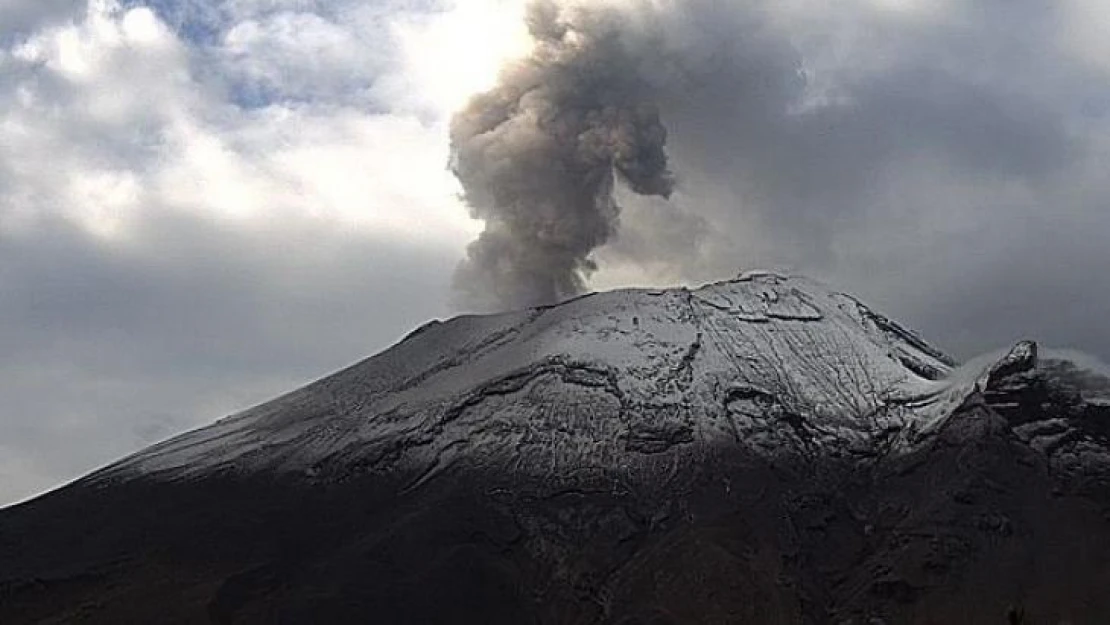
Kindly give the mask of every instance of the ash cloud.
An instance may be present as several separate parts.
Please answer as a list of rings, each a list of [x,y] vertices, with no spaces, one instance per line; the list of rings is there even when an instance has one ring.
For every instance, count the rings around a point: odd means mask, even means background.
[[[775,28],[773,13],[759,0],[733,6],[707,0],[602,0],[588,3],[571,0],[534,0],[528,5],[527,24],[536,45],[530,56],[505,68],[495,89],[477,96],[452,119],[452,168],[461,182],[473,217],[485,220],[485,229],[469,249],[455,276],[456,304],[465,309],[487,311],[554,303],[585,291],[587,279],[600,268],[630,267],[674,282],[721,278],[720,266],[736,258],[710,250],[721,248],[711,224],[719,207],[707,207],[705,189],[719,189],[744,176],[736,164],[748,160],[763,168],[778,156],[775,146],[756,146],[743,134],[758,135],[803,96],[802,59],[785,34]],[[755,211],[749,198],[725,197],[726,212]],[[720,204],[720,193],[707,200]],[[675,170],[684,182],[677,186]]]
[[[962,357],[1033,336],[1049,344],[1080,346],[1105,358],[1110,342],[1100,319],[1110,293],[1095,277],[1109,261],[1106,167],[1110,157],[1110,71],[1099,40],[1076,38],[1072,26],[1100,18],[1069,3],[997,2],[969,5],[908,0],[896,11],[865,0],[831,4],[814,1],[598,0],[587,5],[564,0],[532,27],[547,42],[456,119],[456,162],[473,211],[489,225],[457,274],[465,308],[487,309],[552,301],[594,287],[694,284],[726,278],[748,267],[804,273],[856,294]],[[584,188],[564,170],[566,146],[552,141],[531,119],[557,119],[550,107],[597,107],[604,93],[620,93],[622,106],[648,106],[665,142],[657,151],[680,182],[668,197],[621,188],[615,166],[604,165],[590,190],[615,189],[617,201],[565,203],[566,190]],[[494,203],[494,189],[511,201]]]
[[[675,187],[665,148],[668,133],[659,114],[658,90],[644,64],[653,60],[645,52],[652,37],[632,36],[621,13],[615,9],[566,6],[543,0],[529,4],[526,22],[536,45],[531,56],[505,69],[496,88],[475,98],[451,120],[452,163],[474,217],[485,220],[485,231],[468,247],[468,257],[457,270],[456,285],[464,307],[489,310],[550,304],[585,291],[585,278],[596,269],[590,253],[610,240],[618,229],[620,209],[614,195],[616,184],[624,184],[636,194],[668,198]]]

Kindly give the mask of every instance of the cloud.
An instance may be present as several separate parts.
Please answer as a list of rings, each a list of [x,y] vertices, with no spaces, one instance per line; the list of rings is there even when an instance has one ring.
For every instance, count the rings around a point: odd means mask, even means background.
[[[729,5],[692,0],[684,3],[630,2],[621,4],[639,18],[626,22],[665,21],[670,46],[687,62],[680,80],[665,82],[661,115],[669,133],[668,150],[678,181],[671,211],[629,195],[622,226],[612,245],[597,252],[601,269],[593,283],[611,285],[639,276],[639,282],[703,282],[753,267],[780,268],[818,276],[870,300],[963,357],[1027,336],[1109,354],[1110,339],[1093,311],[1110,309],[1110,291],[1092,278],[1110,261],[1104,233],[1110,232],[1105,181],[1108,73],[1074,54],[1061,24],[1066,8],[1032,2],[965,4],[841,2],[834,7],[812,2]],[[674,221],[707,227],[676,228]]]
[[[18,237],[7,237],[0,249],[0,279],[5,295],[0,305],[0,394],[5,397],[0,454],[18,475],[0,472],[0,499],[8,501],[87,470],[171,434],[208,423],[215,418],[269,398],[382,348],[425,318],[442,315],[448,274],[458,257],[446,251],[407,243],[389,236],[355,236],[340,223],[295,219],[264,228],[218,224],[196,214],[178,213],[140,221],[125,247],[90,238],[80,226],[61,219],[44,220]]]
[[[649,76],[642,70],[652,37],[633,40],[621,14],[597,8],[564,7],[547,0],[530,3],[526,22],[535,45],[528,57],[505,67],[493,89],[475,96],[451,120],[452,167],[462,184],[471,212],[486,223],[482,232],[468,247],[468,255],[455,277],[465,302],[480,309],[516,308],[552,304],[585,291],[584,279],[595,268],[590,253],[610,239],[618,227],[620,208],[615,199],[616,184],[646,196],[670,197],[674,184],[665,153],[666,135]]]
[[[486,122],[504,108],[494,131],[487,124],[462,143],[461,173],[470,190],[513,189],[513,210],[492,210],[478,192],[473,199],[476,212],[487,219],[487,230],[471,249],[467,286],[488,282],[509,291],[512,306],[525,276],[549,299],[571,293],[597,260],[596,287],[641,282],[706,281],[755,265],[776,265],[829,276],[849,289],[875,290],[854,268],[869,254],[866,244],[848,250],[843,243],[859,231],[871,232],[873,244],[885,240],[881,230],[915,222],[937,237],[957,235],[987,219],[995,227],[1018,228],[1022,221],[1009,219],[1037,203],[1054,204],[1069,184],[1090,188],[1100,155],[1092,141],[1105,121],[1092,116],[1092,103],[1105,92],[1106,76],[1075,60],[1060,42],[1058,11],[1037,3],[975,7],[942,3],[861,1],[830,7],[814,2],[723,4],[698,0],[671,2],[629,0],[597,3],[566,2],[556,12],[575,36],[561,35],[573,50],[590,50],[591,26],[611,24],[617,52],[592,59],[581,77],[607,76],[606,88],[638,84],[635,102],[657,107],[678,185],[669,203],[625,193],[619,226],[615,209],[595,227],[582,229],[581,211],[562,208],[567,202],[542,202],[505,181],[535,180],[530,188],[543,197],[552,197],[551,177],[528,175],[527,163],[543,144],[517,138],[542,125],[520,121],[544,118],[555,104],[573,113],[598,89],[582,88],[556,102],[549,94],[564,94],[574,86],[553,72],[538,74],[544,59],[564,60],[541,45],[528,66],[510,66],[497,89],[472,102],[465,115]],[[563,232],[588,234],[550,242],[556,249],[570,251],[576,262],[534,261],[540,238]],[[888,266],[906,272],[929,259],[897,254]],[[543,282],[533,268],[559,268],[560,279]],[[553,151],[537,162],[562,162]],[[585,188],[580,182],[556,188]]]
[[[65,21],[79,15],[85,4],[84,0],[40,0],[36,2],[23,2],[17,1],[0,4],[0,44],[8,44],[12,41],[45,26]]]
[[[373,92],[376,78],[401,71],[397,61],[372,45],[362,47],[325,13],[306,18],[303,7],[236,16],[237,21],[208,24],[208,38],[195,37],[200,26],[168,23],[160,9],[96,1],[74,17],[39,23],[0,49],[0,310],[0,458],[0,502],[17,500],[164,437],[276,395],[382,348],[429,318],[445,315],[448,277],[474,227],[456,198],[459,187],[446,169],[446,127],[401,106],[387,112]]]

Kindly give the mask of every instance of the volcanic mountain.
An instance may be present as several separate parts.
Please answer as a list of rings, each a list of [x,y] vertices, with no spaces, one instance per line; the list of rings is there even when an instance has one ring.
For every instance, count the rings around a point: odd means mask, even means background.
[[[625,290],[582,297],[557,306],[429,323],[383,353],[268,403],[159,444],[35,500],[0,511],[0,623],[504,623],[509,624],[848,623],[1110,623],[1110,378],[1068,360],[1042,356],[1033,342],[961,367],[914,334],[853,298],[803,278],[755,273],[693,290]]]

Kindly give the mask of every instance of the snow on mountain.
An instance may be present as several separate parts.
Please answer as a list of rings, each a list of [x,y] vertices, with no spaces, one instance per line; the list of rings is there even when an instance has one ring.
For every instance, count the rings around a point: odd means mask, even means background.
[[[873,455],[912,441],[962,400],[962,386],[943,381],[953,362],[908,331],[853,299],[808,279],[757,272],[694,290],[625,290],[585,296],[556,306],[490,316],[467,316],[426,325],[383,353],[278,399],[146,449],[91,477],[97,481],[144,475],[174,480],[211,472],[271,470],[302,473],[308,479],[332,479],[354,471],[413,471],[417,483],[459,463],[508,468],[541,476],[567,471],[613,470],[650,473],[680,457],[692,457],[735,444],[763,453],[815,453]]]
[[[1075,359],[1045,352],[1029,340],[959,367],[912,333],[853,299],[804,278],[755,273],[693,290],[629,290],[591,295],[548,308],[430,323],[383,353],[283,397],[140,452],[96,474],[0,515],[0,622],[88,622],[269,623],[279,614],[284,622],[499,623],[893,623],[1014,622],[1027,612],[1031,622],[1102,622],[1110,604],[1110,376]]]
[[[734,445],[762,455],[809,454],[864,458],[908,451],[940,425],[992,376],[1003,377],[1036,359],[1035,347],[1021,344],[999,362],[981,359],[955,370],[952,360],[907,330],[854,299],[805,278],[755,272],[693,290],[624,290],[584,296],[556,306],[490,316],[466,316],[427,324],[385,352],[278,399],[146,449],[91,477],[95,482],[143,475],[172,480],[221,471],[299,473],[306,479],[341,479],[356,471],[410,473],[414,486],[450,468],[464,465],[509,470],[547,479],[616,471],[645,477]]]

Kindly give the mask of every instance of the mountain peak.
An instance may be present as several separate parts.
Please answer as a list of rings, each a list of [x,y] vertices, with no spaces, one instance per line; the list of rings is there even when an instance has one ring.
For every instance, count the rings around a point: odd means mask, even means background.
[[[276,400],[150,448],[98,474],[98,480],[144,476],[173,479],[211,472],[292,472],[313,479],[347,478],[352,471],[406,472],[421,482],[459,463],[549,475],[584,467],[605,471],[612,464],[650,473],[660,452],[696,457],[724,445],[751,446],[766,454],[853,450],[870,453],[920,429],[931,412],[912,408],[908,399],[936,394],[936,380],[950,372],[953,361],[905,329],[852,298],[806,278],[751,271],[736,279],[692,289],[630,289],[588,295],[554,306],[488,316],[465,316],[424,326],[379,355]]]

